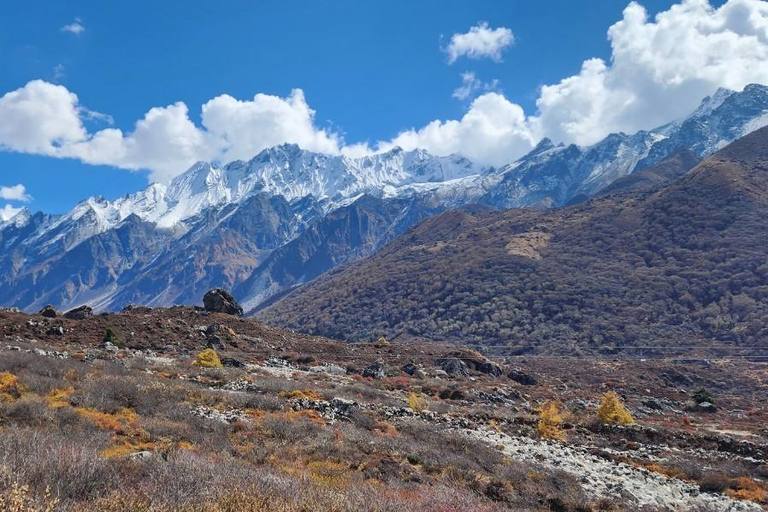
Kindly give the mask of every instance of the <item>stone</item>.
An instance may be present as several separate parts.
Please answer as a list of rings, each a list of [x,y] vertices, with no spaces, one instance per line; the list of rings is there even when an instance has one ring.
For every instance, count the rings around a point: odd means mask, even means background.
[[[93,316],[93,311],[91,307],[86,305],[84,305],[77,308],[71,310],[65,313],[64,316],[66,318],[76,320],[83,320],[92,316]]]
[[[447,375],[455,377],[460,376],[464,377],[469,376],[469,370],[467,364],[463,360],[456,358],[439,359],[437,362],[440,367]]]
[[[520,370],[513,369],[507,374],[508,378],[522,385],[528,386],[537,384],[537,379],[533,376]]]
[[[222,357],[221,362],[224,367],[239,368],[245,368],[245,363],[235,358],[231,357]]]
[[[207,292],[203,298],[204,307],[206,311],[221,313],[237,316],[243,316],[243,309],[230,293],[225,290],[220,288],[216,288]]]
[[[53,335],[60,336],[64,334],[64,328],[61,326],[51,326],[47,331],[48,336],[49,335]]]
[[[149,451],[138,451],[127,456],[131,460],[145,460],[151,458],[153,454]]]
[[[709,413],[713,413],[717,411],[717,408],[713,403],[706,401],[698,404],[697,405],[697,410],[701,412]]]
[[[376,361],[364,369],[362,373],[362,377],[371,377],[375,379],[378,379],[386,377],[386,368],[383,362],[379,361]]]
[[[482,373],[490,375],[497,378],[501,376],[503,372],[502,371],[501,367],[500,367],[494,363],[490,362],[485,362],[477,365],[477,370]]]
[[[408,375],[413,376],[418,369],[418,366],[413,363],[407,363],[401,367],[401,370]]]
[[[313,373],[322,373],[330,375],[344,375],[347,373],[345,368],[334,364],[327,363],[322,365],[313,366],[309,367],[309,371]]]
[[[39,316],[40,315],[47,318],[55,318],[61,316],[61,313],[51,305],[47,305],[39,312]]]

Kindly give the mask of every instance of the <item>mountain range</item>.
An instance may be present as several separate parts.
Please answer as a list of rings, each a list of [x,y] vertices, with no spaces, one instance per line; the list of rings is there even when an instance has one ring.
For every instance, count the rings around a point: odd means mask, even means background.
[[[462,208],[446,212],[422,222],[372,256],[334,270],[297,289],[259,313],[259,318],[275,325],[356,341],[374,341],[382,335],[391,340],[436,340],[503,349],[503,354],[608,354],[637,355],[639,346],[645,355],[696,354],[698,349],[719,347],[724,355],[760,355],[759,348],[768,335],[768,126],[735,141],[698,164],[686,149],[637,174],[614,183],[619,186],[586,202],[554,210]]]
[[[168,184],[152,184],[144,190],[112,201],[97,197],[87,199],[62,216],[24,210],[0,226],[0,304],[35,311],[50,303],[63,310],[87,303],[98,310],[117,310],[132,302],[154,306],[198,302],[205,290],[215,286],[229,288],[251,311],[331,269],[371,255],[421,221],[445,211],[476,203],[494,210],[528,206],[539,210],[579,203],[627,177],[653,182],[656,178],[645,173],[673,154],[689,163],[712,154],[738,138],[768,124],[768,87],[752,84],[740,92],[719,89],[686,118],[649,131],[612,134],[591,147],[557,144],[545,138],[527,155],[504,167],[487,167],[457,155],[438,157],[421,150],[405,151],[399,148],[359,159],[313,153],[288,144],[264,150],[249,161],[237,161],[222,165],[200,161]]]

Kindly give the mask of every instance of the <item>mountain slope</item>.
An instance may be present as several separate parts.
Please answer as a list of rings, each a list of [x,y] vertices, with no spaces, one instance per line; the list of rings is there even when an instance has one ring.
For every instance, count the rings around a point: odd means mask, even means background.
[[[259,317],[279,325],[349,339],[371,340],[383,334],[390,338],[432,338],[465,344],[500,345],[517,352],[559,353],[612,352],[625,346],[711,343],[711,338],[727,345],[768,342],[768,258],[765,241],[768,236],[768,128],[762,128],[716,153],[667,187],[653,193],[612,195],[560,210],[546,212],[523,210],[476,214],[465,211],[451,211],[421,223],[370,258],[329,273],[290,294],[260,313]]]
[[[357,158],[313,153],[288,144],[266,149],[250,160],[220,165],[200,161],[167,185],[157,184],[113,201],[93,196],[59,217],[24,213],[0,225],[0,303],[33,311],[48,301],[65,310],[88,302],[101,310],[115,310],[132,301],[156,306],[195,302],[207,288],[222,286],[234,289],[242,302],[254,306],[333,267],[370,254],[426,216],[477,202],[495,208],[530,207],[559,207],[587,199],[611,183],[629,177],[614,187],[650,185],[665,182],[671,169],[652,176],[643,171],[680,151],[690,151],[688,162],[706,156],[733,139],[768,123],[768,87],[752,85],[739,92],[721,90],[704,100],[692,116],[650,131],[612,134],[591,147],[555,145],[546,138],[531,152],[512,164],[497,168],[486,168],[459,156],[434,156],[422,150],[404,151],[397,147],[383,153]],[[133,237],[119,234],[127,229],[137,231]],[[96,248],[105,242],[110,249]]]

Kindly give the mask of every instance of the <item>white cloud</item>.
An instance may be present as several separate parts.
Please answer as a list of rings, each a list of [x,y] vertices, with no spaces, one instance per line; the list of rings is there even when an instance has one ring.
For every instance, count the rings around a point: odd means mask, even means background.
[[[258,93],[252,100],[242,101],[227,95],[217,96],[202,106],[202,127],[190,121],[188,107],[182,102],[150,109],[129,134],[112,127],[89,133],[84,124],[85,120],[98,120],[112,124],[112,118],[92,111],[80,105],[78,97],[62,86],[36,79],[21,88],[0,97],[0,147],[7,150],[58,157],[76,158],[86,163],[109,165],[132,170],[149,169],[154,180],[167,181],[198,160],[217,160],[248,159],[263,149],[285,142],[296,143],[306,149],[333,154],[341,153],[343,142],[338,134],[314,127],[314,113],[299,88],[285,98]],[[348,152],[363,152],[365,145],[348,148]]]
[[[594,143],[610,132],[648,129],[685,115],[692,111],[701,99],[720,86],[738,90],[750,83],[768,83],[768,3],[761,0],[731,0],[716,10],[705,0],[685,0],[650,20],[644,7],[633,1],[624,11],[622,20],[610,27],[608,35],[612,50],[610,64],[596,58],[584,62],[580,73],[552,85],[543,87],[537,103],[540,114],[536,121],[541,132],[555,139],[585,144]]]
[[[502,94],[491,92],[480,96],[472,102],[467,113],[460,120],[434,121],[420,129],[413,129],[402,132],[391,142],[379,143],[382,150],[397,144],[407,150],[418,148],[424,148],[438,155],[461,153],[480,162],[499,165],[510,162],[514,158],[528,151],[536,142],[529,128],[525,113],[521,107],[509,101]]]
[[[28,83],[23,87],[0,97],[0,147],[20,152],[57,156],[62,146],[85,139],[87,135],[78,112],[78,97],[64,87],[39,80],[35,80]]]
[[[460,100],[466,100],[476,95],[477,92],[482,91],[497,91],[499,84],[499,80],[495,79],[490,82],[485,83],[478,79],[474,72],[466,72],[461,74],[462,81],[462,85],[453,91],[452,96],[453,97]]]
[[[13,201],[28,202],[32,200],[32,198],[26,191],[26,187],[22,184],[18,184],[13,186],[0,186],[0,199]]]
[[[407,149],[419,147],[437,154],[462,153],[483,163],[499,165],[513,161],[532,148],[545,135],[556,141],[592,144],[613,131],[633,132],[639,129],[649,129],[691,112],[702,98],[721,86],[739,90],[751,82],[768,84],[768,3],[760,0],[731,0],[715,10],[706,0],[684,0],[650,20],[643,6],[630,2],[621,19],[607,31],[612,53],[610,60],[590,59],[583,62],[580,72],[541,89],[536,112],[526,114],[521,107],[490,88],[470,72],[462,76],[463,83],[453,96],[472,100],[463,116],[457,119],[437,120],[402,132],[392,140],[378,142],[376,150],[385,150],[397,144]],[[86,130],[86,120],[112,121],[109,117],[89,111],[80,104],[77,96],[62,86],[36,80],[0,98],[0,148],[13,151],[79,159],[86,163],[110,165],[128,169],[150,169],[152,178],[165,181],[178,174],[197,160],[248,159],[265,148],[287,141],[312,151],[359,156],[373,150],[365,143],[347,145],[342,135],[333,129],[320,129],[302,90],[296,89],[286,97],[259,94],[245,101],[221,94],[202,105],[199,125],[192,121],[185,103],[151,108],[129,133],[110,127],[96,131]],[[452,61],[460,56],[500,58],[503,45],[474,44],[473,34],[500,31],[482,24],[452,38],[448,51]],[[509,32],[506,47],[513,41]]]
[[[85,31],[85,27],[82,23],[80,18],[76,18],[73,22],[63,26],[60,29],[60,31],[70,33],[77,35],[81,34]]]
[[[404,131],[393,142],[409,147],[422,147],[434,152],[460,152],[488,163],[497,164],[512,161],[531,149],[536,141],[546,136],[558,141],[587,145],[597,142],[612,132],[623,131],[629,133],[642,129],[650,129],[688,114],[694,110],[703,97],[722,87],[738,90],[751,83],[768,84],[768,2],[760,0],[731,0],[715,10],[706,0],[684,0],[650,20],[645,9],[636,2],[630,3],[624,11],[622,20],[610,27],[608,35],[613,54],[609,63],[599,59],[586,60],[578,74],[542,88],[537,103],[538,113],[526,116],[519,107],[498,94],[488,93],[475,99],[466,115],[461,120],[433,121],[423,128]],[[477,85],[469,78],[469,92]],[[467,92],[460,88],[454,95]]]
[[[211,100],[202,106],[202,123],[206,131],[222,160],[247,159],[264,149],[285,142],[295,143],[306,149],[331,154],[338,154],[343,143],[339,135],[316,127],[314,123],[315,112],[309,106],[301,89],[294,89],[288,97],[284,98],[259,93],[250,101],[240,101],[228,95],[222,95]]]
[[[0,209],[0,221],[6,221],[12,218],[22,210],[22,208],[15,208],[10,205],[6,204],[3,208]]]
[[[502,58],[502,51],[514,43],[514,36],[511,30],[505,27],[490,28],[487,22],[480,22],[478,25],[471,27],[467,33],[459,33],[453,34],[448,46],[445,50],[448,54],[448,61],[451,65],[459,58],[463,56],[473,59],[489,58],[494,61],[500,62]]]

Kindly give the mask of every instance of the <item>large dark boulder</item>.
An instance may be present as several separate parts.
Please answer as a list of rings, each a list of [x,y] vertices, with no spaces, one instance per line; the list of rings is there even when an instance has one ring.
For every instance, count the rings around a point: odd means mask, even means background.
[[[203,303],[206,311],[215,312],[238,316],[243,316],[243,309],[230,293],[223,289],[216,288],[207,292],[203,298]]]
[[[528,386],[537,384],[537,379],[532,375],[517,369],[512,369],[508,374],[508,378],[522,385]]]
[[[462,360],[458,358],[437,359],[437,363],[442,370],[446,372],[450,376],[460,376],[465,377],[469,376],[469,369],[466,363]]]
[[[64,316],[66,318],[76,320],[83,320],[92,316],[93,316],[93,312],[92,308],[86,305],[84,305],[77,308],[71,310],[65,313]]]
[[[376,379],[380,379],[386,377],[386,368],[385,364],[381,361],[375,361],[365,368],[362,373],[362,377],[370,377]]]
[[[61,313],[51,305],[47,305],[39,312],[39,316],[40,315],[47,318],[54,318],[58,317],[62,314]]]

